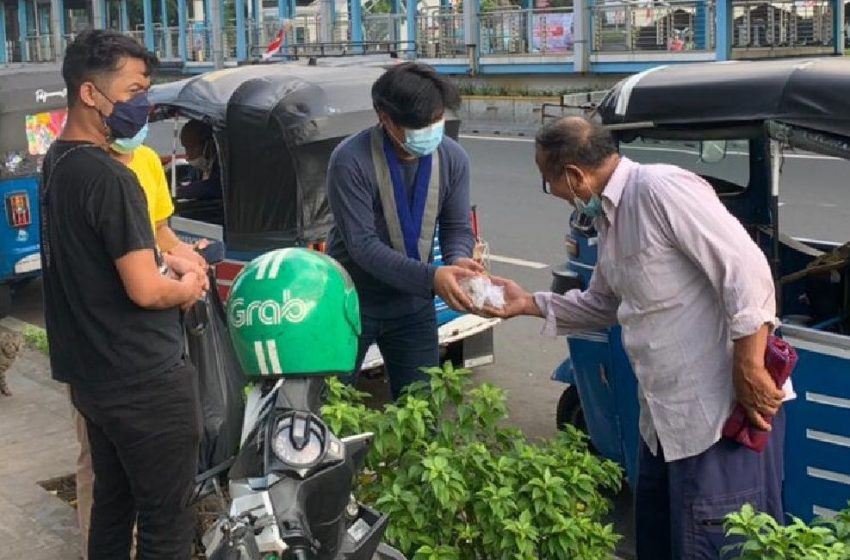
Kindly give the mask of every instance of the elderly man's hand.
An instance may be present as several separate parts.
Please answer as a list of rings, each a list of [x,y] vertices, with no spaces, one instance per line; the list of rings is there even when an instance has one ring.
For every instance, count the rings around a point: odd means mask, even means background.
[[[783,391],[777,388],[773,378],[764,366],[756,367],[739,366],[735,368],[733,381],[737,400],[744,408],[751,423],[758,429],[769,431],[770,427],[769,421],[778,411],[785,395]]]
[[[480,310],[475,310],[475,313],[485,317],[490,317],[506,319],[522,315],[537,316],[542,316],[537,306],[532,295],[525,290],[515,281],[499,277],[492,276],[490,279],[493,285],[500,286],[504,289],[505,306],[501,308],[497,308],[490,306],[485,306],[485,308]]]
[[[737,400],[744,408],[750,421],[754,427],[766,431],[770,430],[769,420],[777,413],[785,395],[783,391],[776,387],[776,383],[765,367],[764,358],[770,326],[764,323],[756,332],[751,335],[740,338],[734,341],[734,361],[733,382]]]

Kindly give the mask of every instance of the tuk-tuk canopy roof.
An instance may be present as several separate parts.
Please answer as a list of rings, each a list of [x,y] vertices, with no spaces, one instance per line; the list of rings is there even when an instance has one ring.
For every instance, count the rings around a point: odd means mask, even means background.
[[[304,107],[287,107],[285,101],[289,96],[303,101],[305,92],[310,99],[308,90],[313,89],[319,94],[325,107],[313,107],[305,113],[313,116],[371,110],[371,85],[383,72],[382,68],[361,66],[324,67],[298,63],[255,65],[217,71],[175,82],[155,86],[150,92],[150,101],[164,111],[175,110],[183,116],[204,121],[216,129],[224,128],[227,117],[228,105],[234,102],[259,110],[273,111],[284,102],[283,110],[304,114]],[[260,80],[263,85],[254,88],[250,96],[241,95],[237,102],[233,96],[242,85],[253,80]]]
[[[610,91],[597,109],[605,124],[650,122],[656,125],[674,127],[684,125],[726,126],[765,121],[775,121],[835,134],[850,136],[850,113],[847,109],[847,101],[850,97],[850,60],[843,57],[773,60],[769,61],[738,61],[661,66],[623,80]]]
[[[302,244],[324,238],[333,223],[325,190],[328,161],[333,150],[344,138],[376,124],[377,120],[371,101],[371,86],[384,71],[381,67],[359,65],[328,67],[295,63],[247,66],[215,72],[152,88],[150,99],[156,107],[154,119],[175,113],[187,118],[200,120],[212,126],[220,165],[223,193],[225,240],[230,250],[252,252]]]
[[[0,155],[12,151],[20,151],[26,153],[28,146],[26,131],[26,116],[66,108],[67,93],[59,65],[45,64],[43,65],[15,65],[0,67]]]

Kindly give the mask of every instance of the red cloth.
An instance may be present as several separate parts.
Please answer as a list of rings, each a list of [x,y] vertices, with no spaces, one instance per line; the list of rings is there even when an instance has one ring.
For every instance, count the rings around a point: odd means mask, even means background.
[[[285,35],[285,31],[282,26],[277,35],[268,46],[265,53],[262,56],[263,59],[268,59],[279,51],[284,40]]]
[[[790,376],[797,362],[798,357],[796,351],[786,341],[774,336],[769,336],[765,354],[765,366],[776,384],[776,388],[781,388]],[[737,403],[732,414],[725,424],[722,432],[724,437],[734,440],[759,453],[763,450],[768,440],[769,432],[758,429],[752,426],[742,405]]]

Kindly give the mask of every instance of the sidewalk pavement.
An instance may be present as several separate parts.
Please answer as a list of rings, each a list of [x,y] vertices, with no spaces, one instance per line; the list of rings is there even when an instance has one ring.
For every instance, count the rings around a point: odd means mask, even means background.
[[[6,374],[13,397],[0,397],[0,544],[0,560],[79,560],[79,535],[74,509],[60,499],[39,486],[39,482],[70,474],[74,471],[78,446],[70,415],[70,405],[66,386],[52,381],[47,357],[37,351],[25,347]],[[0,327],[21,332],[26,324],[8,317],[0,320]]]

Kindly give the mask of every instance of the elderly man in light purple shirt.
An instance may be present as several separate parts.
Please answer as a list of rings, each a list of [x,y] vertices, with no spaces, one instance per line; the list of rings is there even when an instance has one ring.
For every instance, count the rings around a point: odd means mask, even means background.
[[[641,449],[636,494],[637,555],[639,560],[717,560],[726,544],[722,523],[725,515],[749,503],[782,521],[782,450],[784,437],[783,390],[777,389],[763,363],[767,337],[775,322],[775,291],[767,260],[739,222],[726,210],[710,185],[693,173],[670,165],[641,165],[619,155],[612,135],[599,125],[579,117],[568,117],[541,129],[536,139],[536,162],[553,195],[566,200],[593,220],[599,235],[598,262],[586,291],[529,294],[511,280],[495,279],[506,288],[506,308],[489,312],[505,318],[523,314],[545,318],[544,333],[555,335],[622,325],[623,341],[639,383]],[[760,454],[722,437],[722,429],[736,402],[742,403],[754,425],[772,430],[767,448]]]

